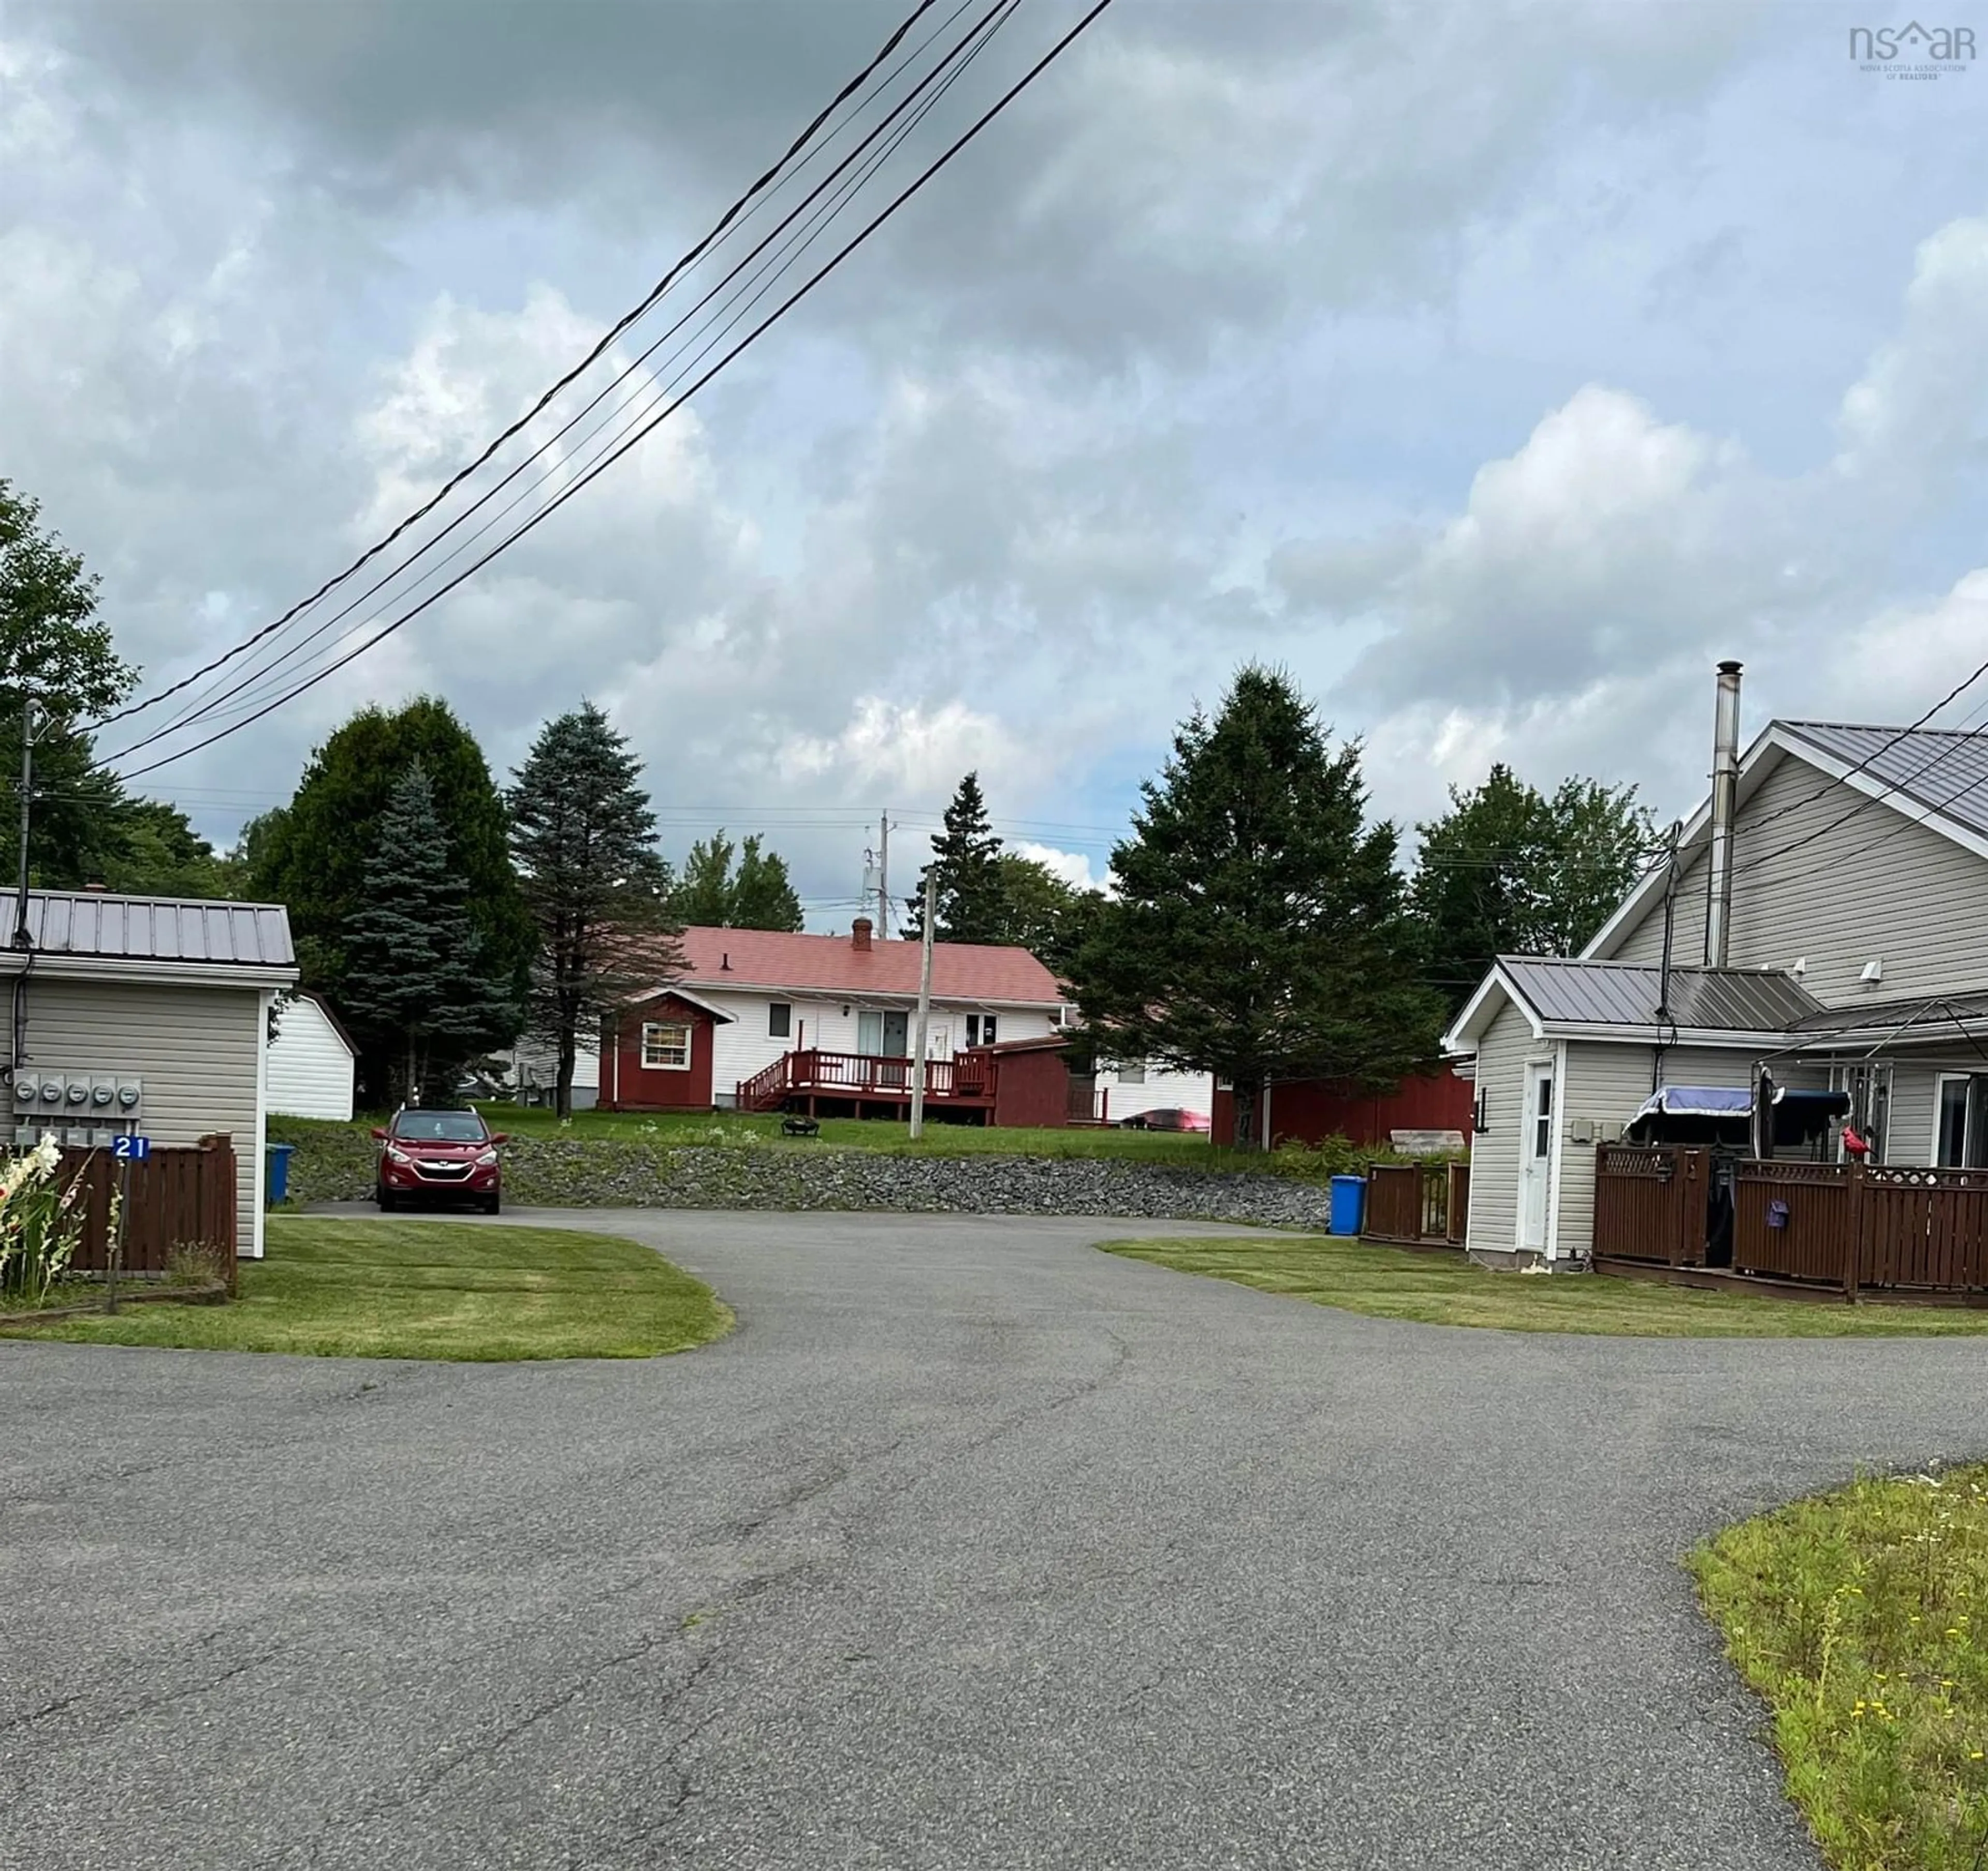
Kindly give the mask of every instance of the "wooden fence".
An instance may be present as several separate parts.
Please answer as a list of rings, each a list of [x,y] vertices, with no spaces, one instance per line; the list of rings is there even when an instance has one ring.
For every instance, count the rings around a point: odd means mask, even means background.
[[[1852,1296],[1867,1291],[1969,1297],[1988,1294],[1988,1171],[1743,1159],[1733,1164],[1733,1273],[1839,1290]],[[1603,1145],[1598,1157],[1594,1250],[1596,1257],[1699,1269],[1707,1265],[1710,1153],[1682,1146]]]
[[[1361,1233],[1364,1238],[1403,1244],[1435,1243],[1462,1247],[1467,1231],[1469,1170],[1467,1162],[1428,1164],[1374,1164],[1368,1169]]]
[[[205,1250],[232,1289],[236,1281],[236,1159],[229,1139],[218,1136],[193,1147],[154,1148],[145,1160],[129,1164],[129,1205],[126,1213],[121,1268],[134,1277],[166,1272],[175,1249]],[[60,1187],[76,1186],[83,1219],[83,1237],[71,1265],[79,1271],[103,1272],[109,1267],[114,1199],[123,1169],[106,1149],[65,1149],[57,1176]]]
[[[1702,1266],[1706,1254],[1707,1174],[1706,1152],[1678,1146],[1602,1145],[1598,1152],[1594,1215],[1595,1256],[1647,1261],[1674,1267]]]

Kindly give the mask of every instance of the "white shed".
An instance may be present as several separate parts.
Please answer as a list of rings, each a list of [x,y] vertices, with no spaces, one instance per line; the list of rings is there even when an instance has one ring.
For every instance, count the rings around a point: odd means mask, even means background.
[[[272,1017],[273,1034],[268,1044],[267,1078],[268,1108],[272,1113],[347,1122],[353,1117],[355,1047],[328,1007],[315,993],[301,992],[279,998]]]

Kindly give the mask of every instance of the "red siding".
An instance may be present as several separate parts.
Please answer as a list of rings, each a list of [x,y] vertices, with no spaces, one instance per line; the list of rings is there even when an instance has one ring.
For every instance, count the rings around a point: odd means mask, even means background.
[[[1469,1142],[1472,1135],[1474,1086],[1447,1071],[1402,1080],[1392,1093],[1376,1095],[1351,1091],[1342,1082],[1315,1081],[1279,1083],[1271,1089],[1270,1111],[1273,1142],[1286,1137],[1314,1145],[1328,1135],[1341,1135],[1361,1145],[1384,1144],[1396,1129],[1456,1130]],[[1218,1143],[1227,1144],[1232,1138],[1233,1102],[1232,1093],[1219,1088],[1215,1093],[1212,1133]]]
[[[1068,1122],[1070,1072],[1065,1056],[1060,1051],[1035,1050],[999,1054],[992,1123],[1000,1127],[1063,1127]]]
[[[712,1084],[715,1020],[712,1015],[666,995],[624,1013],[611,1054],[603,1060],[599,1101],[603,1108],[624,1110],[709,1110],[713,1108]],[[692,1030],[688,1070],[651,1069],[642,1064],[641,1028],[644,1023],[661,1020],[686,1022]]]

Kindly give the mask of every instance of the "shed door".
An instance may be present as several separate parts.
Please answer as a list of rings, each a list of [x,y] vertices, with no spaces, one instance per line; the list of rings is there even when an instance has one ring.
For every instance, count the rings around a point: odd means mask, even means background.
[[[1548,1196],[1554,1124],[1554,1072],[1551,1064],[1541,1063],[1527,1067],[1520,1203],[1520,1246],[1542,1252],[1546,1246]]]

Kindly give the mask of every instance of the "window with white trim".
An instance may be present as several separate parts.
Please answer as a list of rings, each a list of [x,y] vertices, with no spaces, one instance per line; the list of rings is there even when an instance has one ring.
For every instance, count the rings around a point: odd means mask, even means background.
[[[1936,1080],[1935,1163],[1939,1167],[1988,1168],[1988,1074],[1942,1074]]]
[[[769,1037],[790,1037],[793,1010],[791,1003],[772,1002],[768,1006]]]
[[[1115,1067],[1117,1082],[1123,1086],[1144,1086],[1146,1078],[1146,1061],[1119,1061]]]
[[[646,1070],[688,1070],[691,1063],[692,1029],[689,1023],[676,1022],[644,1023],[641,1030],[641,1064]]]
[[[992,1046],[996,1043],[997,1018],[993,1014],[982,1015],[969,1013],[965,1019],[968,1047]]]

